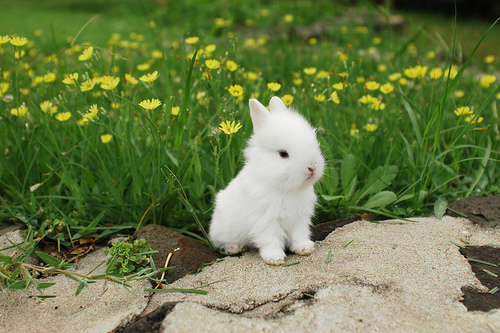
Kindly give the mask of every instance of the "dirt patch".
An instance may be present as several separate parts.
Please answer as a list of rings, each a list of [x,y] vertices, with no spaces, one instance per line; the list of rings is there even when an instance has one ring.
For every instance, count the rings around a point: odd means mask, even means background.
[[[494,293],[495,287],[500,288],[500,248],[489,246],[469,246],[460,249],[460,253],[469,260],[472,269],[476,276],[483,286],[488,288],[491,292],[482,292],[469,287],[462,288],[464,295],[463,303],[469,311],[480,311],[487,312],[494,309],[500,308],[500,291]]]
[[[482,197],[472,196],[455,201],[448,206],[447,214],[454,217],[464,216],[474,223],[486,228],[492,228],[500,226],[500,195],[495,195],[490,197]]]

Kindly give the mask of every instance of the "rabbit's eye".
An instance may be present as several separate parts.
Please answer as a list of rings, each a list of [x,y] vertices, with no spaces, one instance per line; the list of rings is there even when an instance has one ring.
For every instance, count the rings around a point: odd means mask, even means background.
[[[280,150],[279,153],[280,157],[284,159],[288,158],[289,156],[288,152],[285,150]]]

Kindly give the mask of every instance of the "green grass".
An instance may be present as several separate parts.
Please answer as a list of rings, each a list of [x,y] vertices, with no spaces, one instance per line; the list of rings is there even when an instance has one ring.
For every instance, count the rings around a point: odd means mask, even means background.
[[[313,6],[309,1],[252,2],[186,1],[176,5],[150,1],[91,1],[80,4],[63,1],[35,2],[8,2],[0,14],[0,36],[26,36],[31,42],[19,48],[8,42],[1,46],[0,109],[0,222],[21,221],[39,232],[35,237],[49,236],[66,245],[79,238],[131,232],[140,225],[158,222],[203,239],[200,226],[208,226],[216,192],[227,185],[243,164],[242,150],[252,130],[247,103],[252,96],[266,104],[273,95],[294,97],[291,106],[301,111],[318,129],[319,137],[327,162],[325,175],[316,188],[319,195],[316,222],[364,211],[379,215],[407,217],[431,214],[437,200],[442,204],[472,194],[487,195],[499,192],[498,163],[500,149],[498,123],[499,79],[487,86],[480,78],[499,72],[497,25],[485,37],[476,57],[470,57],[481,36],[473,41],[466,35],[437,34],[409,24],[404,32],[353,23],[360,9],[350,10],[320,1]],[[315,39],[303,36],[304,27],[317,22],[330,22]],[[227,120],[243,125],[234,134],[226,134],[217,128]],[[467,122],[468,115],[457,116],[454,111],[467,105],[482,122]],[[126,80],[127,74],[137,79],[156,70],[160,76],[152,82]],[[157,98],[162,105],[147,111],[140,102]],[[228,89],[238,83],[245,91],[240,97],[232,96]],[[98,81],[90,91],[81,91],[81,83],[94,78]],[[116,76],[118,84],[107,90],[101,79]],[[90,44],[93,48],[92,59],[80,61],[79,57]],[[75,85],[64,84],[63,79],[74,72],[79,75]],[[57,110],[45,113],[39,105],[48,100]],[[219,60],[220,68],[209,69],[206,64],[209,59]],[[369,15],[384,15],[372,6],[366,6]],[[275,93],[267,87],[271,81],[281,84]],[[443,72],[438,79],[430,76],[434,67]],[[493,63],[484,63],[485,55],[497,55]],[[194,45],[186,43],[188,36],[200,38]],[[24,105],[28,111],[24,117],[15,114]],[[88,115],[94,104],[98,113]],[[456,33],[463,31],[459,20]],[[452,21],[443,18],[444,27]],[[481,28],[483,34],[492,22]],[[451,76],[445,75],[453,64]]]

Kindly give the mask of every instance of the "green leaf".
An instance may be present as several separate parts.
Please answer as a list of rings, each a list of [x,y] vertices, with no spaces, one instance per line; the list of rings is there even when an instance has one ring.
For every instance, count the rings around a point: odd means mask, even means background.
[[[27,281],[23,280],[19,280],[13,284],[8,286],[9,289],[14,290],[18,290],[25,289],[27,284]]]
[[[56,284],[54,283],[39,283],[36,285],[38,289],[45,289],[50,287]]]
[[[378,193],[390,185],[395,178],[399,170],[396,165],[390,165],[386,166],[380,166],[373,170],[369,176],[368,181],[369,185],[364,189],[362,193],[359,197],[358,200],[369,194]]]
[[[49,254],[39,251],[34,252],[46,263],[52,266],[57,267],[61,264],[61,261]]]
[[[79,284],[75,292],[75,296],[78,296],[82,291],[85,286],[89,286],[88,285],[84,280],[80,280],[79,283]]]
[[[326,201],[330,201],[342,199],[347,198],[344,196],[340,196],[342,195],[335,196],[321,195],[322,198]]]
[[[181,104],[180,111],[178,117],[178,122],[174,140],[174,148],[179,148],[182,143],[182,138],[185,131],[184,128],[186,121],[189,102],[189,98],[191,90],[191,85],[192,73],[196,60],[197,54],[200,49],[196,49],[193,55],[186,80],[186,82],[183,97]]]
[[[2,262],[6,264],[12,264],[13,260],[14,259],[10,256],[5,256],[7,255],[0,254],[0,262]]]
[[[492,149],[492,142],[490,137],[489,136],[487,137],[488,141],[487,146],[483,156],[480,161],[481,165],[477,172],[476,173],[475,178],[465,196],[468,197],[476,187],[484,173],[486,169],[487,164],[490,159],[490,157]]]
[[[90,232],[93,232],[95,228],[103,217],[106,211],[102,211],[89,225],[82,230],[76,234],[75,234],[73,238],[76,239],[81,237],[86,234]]]
[[[448,203],[446,199],[443,197],[439,197],[436,201],[434,205],[434,213],[436,217],[437,217],[440,221],[446,212],[447,207]]]
[[[397,196],[391,191],[383,191],[381,192],[376,194],[369,198],[369,200],[361,207],[366,208],[382,208],[396,201],[397,200]]]
[[[344,193],[347,193],[346,189],[350,186],[352,186],[352,183],[355,182],[356,178],[356,158],[351,154],[350,154],[346,156],[342,162],[341,167],[341,172],[340,174],[342,185],[344,188]]]

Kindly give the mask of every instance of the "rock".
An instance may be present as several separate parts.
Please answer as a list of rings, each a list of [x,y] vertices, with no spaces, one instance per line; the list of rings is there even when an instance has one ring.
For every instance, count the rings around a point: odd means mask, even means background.
[[[447,214],[454,217],[460,217],[458,213],[465,214],[468,219],[484,228],[493,228],[500,225],[500,195],[496,195],[489,197],[482,197],[472,196],[455,201],[448,206]]]
[[[166,281],[171,283],[187,274],[194,274],[205,264],[212,262],[221,257],[221,255],[213,251],[205,244],[199,241],[185,236],[164,226],[152,224],[138,230],[133,236],[134,239],[145,239],[157,253],[153,255],[153,259],[157,268],[164,267],[167,258],[170,252],[174,252],[169,263],[168,267],[176,267],[167,271],[165,277]]]
[[[20,228],[15,227],[8,229],[4,229],[5,233],[0,236],[0,249],[11,248],[0,252],[4,255],[11,256],[14,254],[21,255],[24,251],[20,249],[13,246],[12,243],[13,243],[22,247],[26,240],[21,234]],[[39,265],[41,261],[36,254],[28,255],[24,261],[27,264],[35,265]],[[37,251],[40,250],[38,246],[34,249]]]

